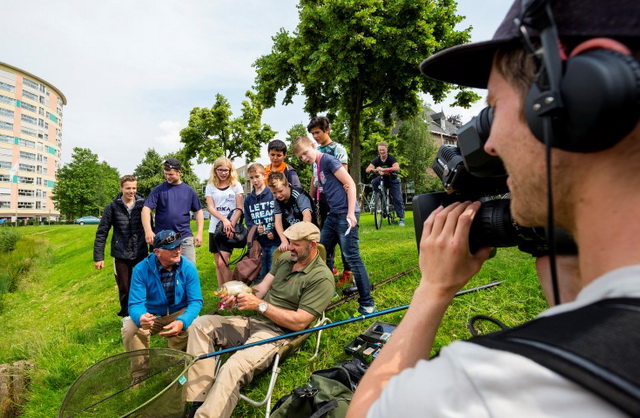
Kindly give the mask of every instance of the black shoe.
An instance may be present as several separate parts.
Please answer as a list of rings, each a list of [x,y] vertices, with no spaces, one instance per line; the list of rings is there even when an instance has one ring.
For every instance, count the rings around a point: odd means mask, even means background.
[[[356,286],[351,286],[342,290],[342,292],[343,296],[347,297],[355,294],[359,291],[358,290]]]
[[[189,412],[188,417],[189,418],[194,418],[197,411],[203,404],[205,402],[192,402],[192,406]]]

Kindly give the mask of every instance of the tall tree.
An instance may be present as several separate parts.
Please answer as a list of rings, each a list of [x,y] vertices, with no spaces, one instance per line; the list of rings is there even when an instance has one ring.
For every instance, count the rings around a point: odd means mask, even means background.
[[[185,145],[182,151],[188,159],[197,158],[198,163],[213,163],[219,156],[225,156],[231,160],[244,156],[247,163],[259,158],[261,145],[266,143],[275,136],[276,132],[272,130],[270,126],[261,122],[263,106],[254,92],[247,91],[245,95],[249,99],[242,102],[242,111],[240,116],[234,119],[229,102],[223,95],[217,93],[215,102],[211,108],[202,108],[196,107],[191,110],[188,126],[180,131],[181,141]]]
[[[73,148],[72,161],[59,169],[56,175],[56,182],[51,195],[56,208],[70,219],[87,215],[100,215],[105,205],[117,195],[119,187],[119,174],[117,170],[106,163],[98,161],[98,156],[88,148]]]
[[[257,70],[256,85],[259,97],[267,107],[275,106],[277,92],[285,90],[283,104],[291,104],[300,84],[306,97],[305,110],[312,115],[325,111],[348,114],[348,131],[350,154],[350,170],[354,180],[359,181],[361,160],[360,133],[363,111],[368,108],[378,108],[389,126],[392,118],[405,119],[416,114],[420,106],[419,92],[428,93],[438,102],[453,88],[449,85],[425,78],[419,73],[418,66],[423,59],[441,49],[466,42],[469,38],[469,28],[460,31],[453,29],[462,19],[456,12],[456,2],[451,0],[301,0],[299,6],[299,23],[292,35],[282,28],[273,38],[272,53],[260,57],[254,64]],[[461,90],[456,97],[456,105],[467,106],[478,97],[474,92]]]
[[[404,173],[404,179],[413,183],[416,194],[428,192],[426,191],[440,190],[442,186],[440,181],[435,182],[432,177],[427,175],[427,170],[431,165],[437,149],[429,130],[429,124],[427,120],[427,114],[423,112],[413,118],[402,122],[399,128],[398,137],[398,153],[402,158],[401,168]]]

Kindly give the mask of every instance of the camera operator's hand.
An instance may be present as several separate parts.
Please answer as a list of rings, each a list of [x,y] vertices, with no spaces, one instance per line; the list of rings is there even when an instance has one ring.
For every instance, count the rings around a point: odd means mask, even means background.
[[[456,292],[465,285],[474,274],[478,272],[482,265],[489,257],[492,248],[482,248],[472,255],[469,250],[469,232],[474,217],[480,207],[480,202],[457,202],[445,208],[441,207],[432,212],[425,222],[420,245],[420,255],[419,262],[422,275],[421,287],[425,287],[436,296],[453,298]]]

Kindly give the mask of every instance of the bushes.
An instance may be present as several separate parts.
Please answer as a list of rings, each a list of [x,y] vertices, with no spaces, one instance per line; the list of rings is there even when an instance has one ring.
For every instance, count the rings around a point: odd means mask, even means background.
[[[14,250],[16,244],[20,237],[20,234],[14,229],[7,228],[0,230],[0,253],[6,253]]]

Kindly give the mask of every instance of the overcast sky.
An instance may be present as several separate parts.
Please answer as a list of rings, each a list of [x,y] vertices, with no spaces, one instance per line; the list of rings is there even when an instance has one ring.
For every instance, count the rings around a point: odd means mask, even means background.
[[[3,32],[0,42],[0,60],[43,78],[63,92],[68,102],[64,110],[63,129],[63,163],[69,162],[73,147],[87,147],[123,174],[132,172],[148,148],[155,148],[161,155],[180,149],[179,132],[187,123],[190,110],[194,107],[211,107],[218,92],[227,97],[236,117],[245,93],[254,83],[255,73],[251,64],[260,56],[270,52],[272,36],[282,27],[291,32],[297,25],[297,2],[290,0],[109,0],[99,1],[73,0],[32,0],[12,2],[4,7]],[[459,0],[458,13],[466,17],[461,27],[473,26],[472,40],[485,40],[490,38],[511,4],[511,0]],[[308,116],[302,111],[303,97],[291,105],[265,110],[263,121],[279,132],[276,138],[284,138],[288,129],[296,123],[308,123]],[[482,101],[469,110],[448,107],[446,103],[433,105],[436,110],[443,108],[447,114],[461,113],[465,122],[485,105]],[[202,178],[207,177],[209,167],[201,166],[195,172]]]

